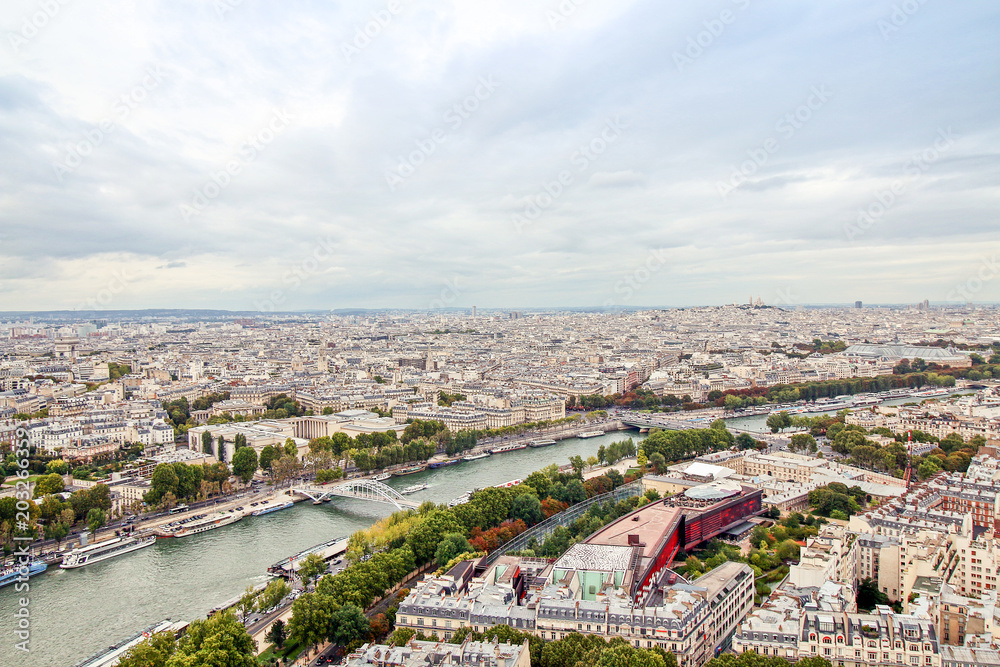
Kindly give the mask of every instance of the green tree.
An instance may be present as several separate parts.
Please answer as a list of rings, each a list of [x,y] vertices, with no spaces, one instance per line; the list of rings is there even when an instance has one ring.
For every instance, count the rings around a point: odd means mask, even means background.
[[[266,445],[261,451],[259,456],[258,465],[260,469],[267,472],[271,472],[273,461],[277,458],[275,450],[271,445]]]
[[[56,473],[52,473],[41,477],[35,482],[34,496],[36,498],[51,494],[61,493],[64,489],[64,482],[62,476]]]
[[[815,454],[818,449],[817,443],[814,437],[808,433],[798,433],[791,436],[791,441],[788,448],[793,452],[807,452]]]
[[[218,440],[216,441],[217,449],[215,456],[220,462],[225,463],[226,461],[226,438],[220,435]]]
[[[334,600],[329,596],[318,591],[300,596],[292,605],[292,616],[288,624],[288,635],[302,646],[313,646],[331,638],[335,629],[333,613],[337,606]]]
[[[212,445],[213,441],[211,433],[207,430],[202,433],[201,438],[202,449],[203,453],[211,455],[213,451]]]
[[[287,637],[287,630],[284,622],[280,618],[271,625],[266,635],[265,639],[279,649],[283,646],[284,642]]]
[[[258,458],[256,452],[252,447],[244,446],[236,451],[233,457],[232,466],[233,473],[240,478],[244,484],[248,483],[252,478],[258,467]]]
[[[297,572],[300,577],[306,586],[312,581],[326,572],[327,568],[327,563],[317,553],[309,553],[303,560]]]
[[[175,638],[171,632],[163,632],[155,634],[126,651],[118,663],[118,667],[165,667],[168,659],[175,653],[177,646]]]
[[[91,532],[95,532],[105,524],[106,518],[104,511],[96,507],[89,510],[86,516],[86,523],[88,528]]]
[[[361,608],[353,604],[344,604],[333,613],[334,633],[332,638],[338,645],[350,647],[355,644],[367,640],[370,633],[370,623]]]
[[[444,535],[439,542],[435,551],[435,559],[439,567],[444,567],[453,557],[471,551],[469,543],[463,534],[455,532]]]
[[[165,667],[257,667],[256,648],[254,641],[232,612],[220,612],[207,619],[194,621],[178,644],[176,652],[168,659]]]
[[[284,579],[278,578],[271,581],[260,593],[257,600],[256,607],[257,611],[264,612],[277,606],[292,590],[290,585]]]
[[[523,520],[527,526],[531,526],[541,521],[544,517],[541,507],[540,501],[537,495],[530,493],[526,493],[520,495],[513,499],[510,512],[510,518]]]

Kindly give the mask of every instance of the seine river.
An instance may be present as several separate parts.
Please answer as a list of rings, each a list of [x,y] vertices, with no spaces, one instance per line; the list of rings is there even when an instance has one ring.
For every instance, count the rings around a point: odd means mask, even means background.
[[[21,596],[11,585],[0,590],[0,663],[5,667],[69,667],[92,654],[166,618],[189,621],[204,617],[211,609],[241,594],[247,586],[268,580],[267,569],[271,564],[312,546],[354,532],[391,513],[393,506],[341,498],[317,507],[307,501],[289,509],[261,517],[247,517],[239,523],[188,538],[161,540],[151,547],[79,569],[61,570],[56,566],[30,580],[31,653],[15,650],[15,619],[12,615]],[[468,491],[521,478],[553,462],[563,466],[573,454],[587,457],[595,454],[599,446],[631,436],[636,442],[645,437],[634,432],[616,432],[586,440],[568,439],[546,448],[520,450],[450,467],[388,480],[388,484],[398,489],[420,482],[430,487],[409,497],[414,500],[444,503]]]

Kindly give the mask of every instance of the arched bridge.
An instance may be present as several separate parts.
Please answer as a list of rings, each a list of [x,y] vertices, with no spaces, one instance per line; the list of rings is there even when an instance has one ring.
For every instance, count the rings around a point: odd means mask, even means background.
[[[357,479],[334,485],[301,485],[293,487],[290,491],[309,497],[315,502],[320,502],[335,496],[391,504],[400,509],[416,509],[420,504],[406,499],[395,490],[381,482],[370,479]]]

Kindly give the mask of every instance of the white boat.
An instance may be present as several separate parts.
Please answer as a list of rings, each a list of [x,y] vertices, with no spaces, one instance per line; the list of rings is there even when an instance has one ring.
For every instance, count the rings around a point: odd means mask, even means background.
[[[540,440],[534,440],[530,442],[528,446],[532,448],[538,448],[545,447],[557,444],[555,440],[547,439]],[[585,437],[582,435],[578,437]]]
[[[494,488],[509,488],[521,484],[523,480],[519,479],[515,479],[505,483],[494,485]]]
[[[375,481],[386,481],[392,477],[392,473],[385,472],[380,474],[373,477],[372,479]]]
[[[408,486],[400,490],[399,493],[403,495],[407,495],[415,493],[425,489],[429,488],[429,485],[425,483],[413,484],[415,485]]]
[[[156,540],[156,535],[146,535],[144,536],[136,536],[120,537],[81,547],[76,548],[64,557],[59,567],[63,569],[70,569],[82,567],[89,564],[98,562],[152,545]]]
[[[585,439],[586,438],[591,438],[600,436],[604,435],[604,431],[589,431],[580,434],[576,437]]]
[[[450,501],[448,504],[449,507],[454,507],[458,505],[463,504],[468,502],[473,492],[468,492]]]
[[[215,513],[199,515],[155,529],[156,537],[165,538],[179,538],[201,533],[235,523],[243,518],[244,514],[238,511],[232,510]]]
[[[519,450],[527,448],[527,443],[521,442],[511,443],[497,446],[489,450],[491,454],[503,453],[506,452]]]
[[[286,502],[262,507],[252,512],[251,511],[251,516],[260,516],[281,510],[289,508],[294,506],[294,502],[290,501]]]
[[[478,454],[470,454],[462,457],[462,460],[467,461],[472,461],[479,460],[490,457],[490,451],[485,451]]]

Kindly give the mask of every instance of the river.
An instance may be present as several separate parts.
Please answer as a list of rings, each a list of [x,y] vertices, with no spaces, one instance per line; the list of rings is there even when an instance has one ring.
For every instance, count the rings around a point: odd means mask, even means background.
[[[766,425],[767,415],[756,415],[744,417],[731,418],[725,419],[727,426],[733,428],[740,429],[760,433],[767,433],[771,431]],[[887,399],[880,404],[885,406],[902,405],[908,403],[918,403],[926,399],[919,397],[901,397],[903,398]],[[970,393],[972,390],[960,390],[946,396],[936,397],[939,400]],[[825,414],[836,414],[837,411],[830,411],[826,412],[810,413],[795,416],[804,416],[813,417]]]
[[[68,667],[96,652],[166,618],[189,621],[204,617],[211,609],[241,594],[246,587],[268,580],[267,567],[299,551],[368,526],[395,510],[392,506],[336,497],[332,502],[315,507],[308,500],[289,509],[260,517],[247,517],[233,525],[188,538],[159,540],[151,547],[78,569],[62,571],[56,566],[30,580],[30,654],[15,649],[15,610],[23,593],[16,593],[13,585],[0,589],[0,665],[7,667]],[[554,462],[562,466],[573,455],[594,456],[599,446],[629,437],[638,442],[645,437],[633,432],[616,432],[588,439],[569,438],[547,448],[518,450],[454,466],[391,479],[386,484],[398,489],[418,483],[427,483],[429,488],[408,497],[413,500],[444,503],[468,491],[523,477]]]

